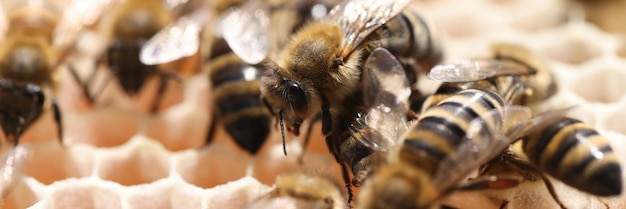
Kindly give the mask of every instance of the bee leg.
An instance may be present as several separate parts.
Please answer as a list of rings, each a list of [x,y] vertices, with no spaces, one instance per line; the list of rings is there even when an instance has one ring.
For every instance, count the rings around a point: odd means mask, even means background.
[[[332,126],[332,118],[330,113],[329,108],[327,104],[326,104],[322,106],[322,111],[321,115],[322,123],[322,132],[324,135],[328,135],[330,133]]]
[[[82,90],[84,96],[88,101],[91,104],[93,104],[94,100],[91,96],[89,92],[88,83],[90,82],[83,82],[82,80],[76,71],[76,70],[73,65],[69,64],[68,66],[70,74],[74,79],[80,86]],[[94,74],[96,73],[91,73]]]
[[[509,201],[507,200],[502,200],[502,202],[499,208],[499,209],[503,209],[507,208]]]
[[[218,120],[215,114],[215,111],[213,111],[211,123],[209,129],[207,133],[205,144],[206,145],[208,145],[213,139],[215,133],[216,125],[217,120]]]
[[[168,80],[166,79],[171,79],[177,82],[182,83],[182,79],[176,75],[171,73],[161,71],[160,74],[159,72],[161,78],[158,90],[157,89],[156,97],[153,102],[151,109],[151,113],[156,113],[163,97],[166,89],[167,89],[167,84]]]
[[[304,136],[302,144],[302,151],[299,155],[298,158],[298,162],[299,164],[303,164],[303,158],[306,151],[306,148],[308,145],[312,131],[313,125],[318,121],[321,119],[322,115],[323,114],[319,113],[315,115],[309,120],[309,122],[306,133]]]
[[[57,130],[59,138],[61,145],[63,145],[63,133],[62,118],[60,109],[57,104],[56,100],[52,99],[52,103],[51,103],[53,111],[54,117],[54,119],[57,124]]]
[[[536,176],[540,177],[543,181],[547,189],[551,196],[554,200],[560,207],[564,209],[566,208],[560,199],[559,199],[555,189],[551,182],[542,172],[538,171],[535,167],[531,165],[519,158],[513,155],[505,155],[506,159],[507,162],[515,166],[517,166],[519,171],[527,171],[526,175],[525,173],[526,179],[531,179],[535,176]],[[530,176],[532,175],[533,177]]]
[[[348,169],[344,163],[340,163],[342,171],[342,177],[344,181],[347,190],[348,196],[348,204],[349,208],[353,208],[349,206],[351,206],[353,195],[351,187],[351,182]]]
[[[442,205],[438,208],[443,209],[457,209],[457,208],[450,206],[446,205]]]
[[[544,183],[550,194],[556,203],[563,209],[565,209],[566,208],[563,203],[559,199],[555,189],[554,188],[553,184],[551,182],[546,176],[541,173],[537,174],[541,177]]]

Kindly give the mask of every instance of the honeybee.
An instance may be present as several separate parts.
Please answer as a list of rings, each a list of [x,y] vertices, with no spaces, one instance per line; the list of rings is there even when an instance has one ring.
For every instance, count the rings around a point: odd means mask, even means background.
[[[0,204],[11,191],[16,184],[18,179],[22,176],[32,147],[28,144],[22,144],[24,145],[19,145],[12,148],[3,154],[0,158],[0,172],[1,176],[0,181]]]
[[[345,1],[337,6],[322,20],[313,22],[299,30],[281,50],[261,79],[261,92],[263,101],[286,129],[297,135],[303,120],[311,118],[321,110],[322,132],[327,136],[331,131],[334,120],[338,120],[344,102],[358,90],[360,86],[363,62],[375,48],[386,48],[406,66],[405,73],[411,84],[415,82],[419,69],[428,69],[443,58],[437,34],[426,21],[411,10],[401,13],[410,4],[409,0],[388,1],[354,0],[355,1]]]
[[[375,168],[386,162],[386,152],[395,145],[397,140],[408,129],[408,100],[411,90],[402,65],[389,51],[383,48],[377,48],[370,55],[363,64],[362,85],[344,104],[347,108],[333,124],[334,128],[326,138],[327,145],[342,168],[343,177],[349,192],[349,202],[351,199],[350,185],[358,186],[371,175]],[[348,169],[350,170],[353,178],[349,179]]]
[[[566,208],[559,199],[551,182],[544,174],[547,174],[562,182],[579,190],[597,196],[612,196],[622,194],[622,169],[617,156],[613,151],[608,140],[587,124],[579,120],[562,115],[563,110],[540,115],[533,120],[533,130],[521,138],[523,154],[518,153],[510,149],[506,151],[500,156],[481,167],[478,178],[491,179],[489,184],[478,184],[470,187],[475,188],[490,188],[490,185],[508,185],[504,188],[514,187],[526,181],[543,180],[552,198],[558,203],[561,208]],[[508,200],[503,200],[503,205],[507,204]],[[496,182],[507,182],[502,184]],[[527,159],[521,155],[527,156]]]
[[[117,3],[111,8],[110,15],[101,21],[100,29],[111,41],[106,50],[97,61],[97,65],[104,64],[109,68],[110,73],[105,80],[107,82],[115,77],[125,93],[132,97],[138,94],[146,80],[154,76],[158,76],[160,80],[157,92],[150,108],[150,113],[156,113],[161,102],[164,92],[168,85],[168,81],[172,80],[180,82],[180,79],[175,74],[160,70],[156,65],[146,65],[141,62],[139,57],[140,51],[146,42],[168,24],[172,18],[170,12],[160,0],[134,0],[130,1],[124,1]],[[98,96],[103,91],[107,84],[105,83],[97,89],[95,93],[91,94],[90,86],[90,82],[97,71],[94,70],[90,76],[88,81],[84,82],[73,68],[71,70],[72,76],[80,83],[86,96],[90,103],[94,103]]]
[[[427,99],[423,104],[422,111],[436,104],[443,99],[461,90],[478,86],[482,88],[489,88],[503,95],[507,94],[506,90],[514,83],[521,83],[527,87],[521,95],[514,97],[517,99],[510,104],[525,105],[532,105],[549,98],[557,92],[557,85],[554,77],[544,61],[533,52],[525,47],[517,44],[502,42],[491,44],[489,59],[474,59],[464,60],[454,63],[443,64],[435,66],[428,74],[427,77],[434,80],[444,81],[434,94]]]
[[[60,10],[53,2],[44,2],[41,6],[22,2],[14,5],[2,5],[8,12],[5,17],[9,25],[0,48],[0,116],[2,128],[9,141],[14,145],[18,145],[20,135],[26,131],[34,121],[38,119],[45,108],[51,107],[54,113],[54,119],[58,126],[59,141],[62,141],[62,127],[60,110],[53,99],[45,99],[51,96],[51,91],[55,86],[53,75],[56,71],[58,63],[60,49],[53,46],[54,30],[60,18]]]
[[[359,208],[430,208],[439,204],[441,199],[457,189],[462,189],[462,179],[476,168],[490,160],[504,150],[517,138],[528,129],[531,118],[530,108],[520,106],[513,106],[506,103],[507,99],[490,89],[470,88],[459,92],[449,97],[422,113],[416,123],[406,134],[402,143],[391,150],[387,158],[388,162],[377,168],[376,174],[371,176],[364,184],[358,198]],[[518,91],[522,91],[524,87],[512,87]]]
[[[258,208],[299,208],[322,209],[346,209],[348,206],[345,200],[345,194],[337,182],[331,177],[320,173],[308,171],[293,171],[277,176],[274,187],[271,191],[250,203],[245,208],[251,209]]]

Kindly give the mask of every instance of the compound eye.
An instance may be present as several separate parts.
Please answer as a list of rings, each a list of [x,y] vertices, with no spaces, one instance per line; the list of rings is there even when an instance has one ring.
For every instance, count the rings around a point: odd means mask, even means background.
[[[291,81],[293,82],[289,82],[287,98],[290,102],[292,104],[292,108],[297,112],[302,113],[300,112],[305,112],[308,108],[308,101],[305,93],[304,90],[299,83],[295,82]]]

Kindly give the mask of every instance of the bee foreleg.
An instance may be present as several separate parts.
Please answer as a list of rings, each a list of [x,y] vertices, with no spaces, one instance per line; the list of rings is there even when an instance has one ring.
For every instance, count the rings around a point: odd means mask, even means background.
[[[326,104],[322,106],[322,117],[321,115],[322,123],[322,132],[324,135],[328,135],[330,132],[332,128],[332,117],[329,108],[329,106],[325,103]]]
[[[90,104],[93,104],[94,100],[92,96],[90,95],[88,85],[89,82],[83,82],[82,80],[76,71],[76,69],[72,66],[74,65],[69,64],[68,67],[68,69],[71,75],[74,79],[80,86],[82,90],[83,94]],[[91,73],[94,74],[95,76],[95,73]],[[88,79],[91,80],[93,79]]]
[[[348,205],[350,209],[351,204],[353,196],[353,195],[351,187],[351,182],[349,173],[348,169],[344,163],[340,163],[342,171],[342,177],[344,181],[347,190],[348,196]]]

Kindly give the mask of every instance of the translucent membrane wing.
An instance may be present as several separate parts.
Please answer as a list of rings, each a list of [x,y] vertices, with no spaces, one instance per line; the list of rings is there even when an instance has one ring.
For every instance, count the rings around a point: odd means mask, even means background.
[[[66,48],[74,42],[82,28],[88,25],[94,24],[98,20],[101,18],[103,13],[114,4],[118,2],[118,0],[73,0],[68,8],[64,11],[63,16],[55,29],[54,42],[54,46],[58,48]]]
[[[258,64],[266,57],[270,49],[270,27],[269,10],[268,6],[262,0],[251,0],[240,8],[236,9],[225,17],[221,22],[222,34],[232,51],[248,64]]]
[[[354,50],[370,33],[384,24],[396,16],[408,6],[411,0],[396,0],[392,1],[382,0],[348,0],[334,7],[325,20],[339,25],[344,33],[343,48],[342,56],[344,57]]]
[[[529,128],[532,115],[529,107],[519,106],[506,106],[503,113],[496,110],[489,111],[485,118],[493,118],[494,124],[487,124],[483,118],[477,118],[471,121],[464,140],[453,154],[450,155],[440,164],[436,174],[435,183],[439,186],[446,188],[451,186],[456,183],[475,169],[498,155],[512,143]],[[501,121],[496,119],[501,117]]]
[[[11,188],[15,185],[16,181],[23,173],[30,151],[30,146],[26,144],[27,145],[20,145],[15,147],[0,157],[0,197],[4,197],[10,192]]]
[[[469,59],[447,64],[441,64],[433,67],[427,76],[431,79],[447,82],[465,82],[476,81],[503,75],[525,75],[534,73],[534,71],[526,66],[514,61],[508,60],[482,59]]]
[[[357,138],[367,147],[377,150],[385,150],[392,146],[398,138],[405,133],[408,127],[406,116],[408,108],[408,99],[411,93],[410,86],[400,62],[389,52],[383,48],[377,48],[371,54],[365,62],[363,70],[363,102],[367,109],[364,118],[364,124],[371,129],[364,132],[370,136]]]
[[[532,120],[532,127],[539,130],[543,129],[547,126],[552,125],[563,118],[566,117],[567,113],[573,109],[577,107],[576,106],[573,106],[564,108],[561,109],[553,110],[541,113],[536,115]]]
[[[194,13],[181,17],[175,22],[167,26],[153,37],[145,44],[140,53],[140,58],[141,62],[148,65],[152,65],[170,62],[195,54],[198,50],[199,46],[199,33],[208,21],[209,15],[207,11],[202,8]]]

